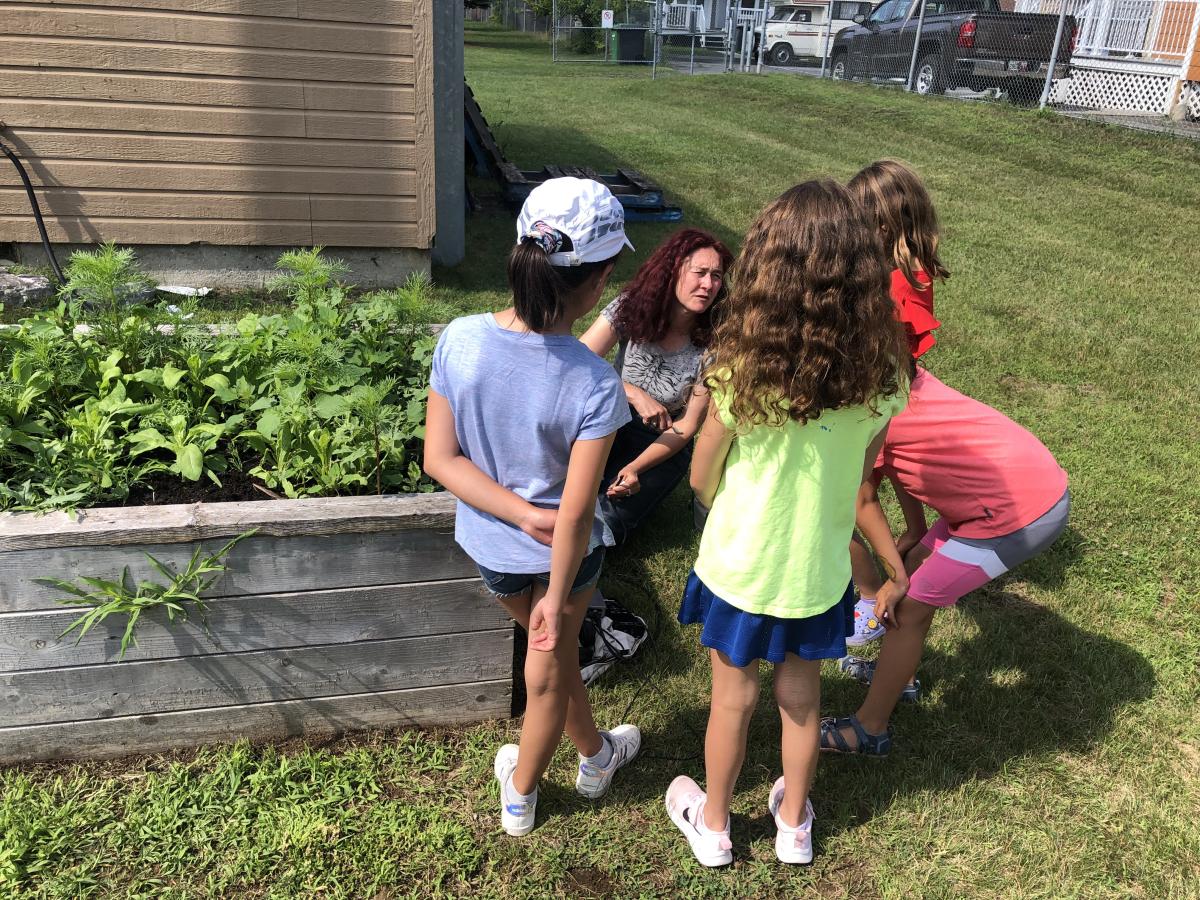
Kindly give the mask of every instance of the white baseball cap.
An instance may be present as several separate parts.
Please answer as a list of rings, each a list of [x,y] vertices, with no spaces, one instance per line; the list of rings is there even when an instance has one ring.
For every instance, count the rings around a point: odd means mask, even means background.
[[[549,253],[548,258],[553,266],[577,266],[585,263],[605,261],[617,255],[623,246],[635,249],[624,233],[624,208],[607,186],[595,180],[570,177],[562,177],[548,180],[537,186],[527,197],[517,220],[517,241],[536,231],[536,223],[543,223],[567,235],[572,240],[572,251]]]

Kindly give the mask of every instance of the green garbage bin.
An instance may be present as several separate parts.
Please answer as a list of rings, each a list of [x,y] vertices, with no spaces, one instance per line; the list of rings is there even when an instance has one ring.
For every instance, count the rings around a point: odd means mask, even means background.
[[[648,30],[645,26],[629,25],[622,26],[618,25],[613,28],[612,51],[612,58],[619,63],[642,63],[647,61],[645,46],[645,38]]]

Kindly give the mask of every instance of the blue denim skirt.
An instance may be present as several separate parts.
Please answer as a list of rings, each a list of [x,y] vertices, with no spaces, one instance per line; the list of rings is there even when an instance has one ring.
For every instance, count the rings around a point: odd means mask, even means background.
[[[847,655],[845,638],[852,634],[855,593],[851,582],[842,597],[827,610],[817,615],[799,619],[787,619],[747,612],[734,607],[713,593],[692,570],[689,576],[678,618],[681,625],[702,624],[701,645],[723,652],[736,666],[741,667],[757,659],[778,663],[783,662],[788,652],[807,660],[833,659]]]

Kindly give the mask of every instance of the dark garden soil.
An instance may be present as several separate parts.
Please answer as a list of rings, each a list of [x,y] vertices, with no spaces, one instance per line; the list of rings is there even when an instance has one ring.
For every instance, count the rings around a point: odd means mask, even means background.
[[[124,505],[131,506],[178,504],[201,502],[266,501],[275,499],[252,478],[240,472],[230,471],[220,475],[222,485],[218,486],[207,478],[194,482],[185,481],[173,473],[157,473],[132,489]]]

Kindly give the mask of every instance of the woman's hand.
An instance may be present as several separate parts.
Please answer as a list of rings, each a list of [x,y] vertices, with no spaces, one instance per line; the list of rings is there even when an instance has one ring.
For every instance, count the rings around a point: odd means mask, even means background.
[[[558,513],[557,509],[550,509],[538,507],[530,504],[525,514],[518,523],[522,531],[540,543],[550,546]]]
[[[631,466],[621,469],[606,491],[607,496],[611,498],[622,498],[632,496],[640,491],[640,483],[638,471]]]
[[[644,424],[655,428],[660,432],[666,431],[672,424],[671,416],[663,404],[656,400],[642,389],[635,386],[626,384],[626,395],[629,402],[634,408]]]

